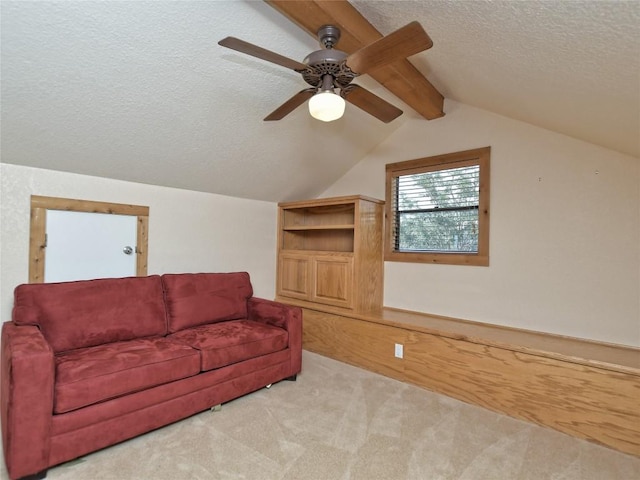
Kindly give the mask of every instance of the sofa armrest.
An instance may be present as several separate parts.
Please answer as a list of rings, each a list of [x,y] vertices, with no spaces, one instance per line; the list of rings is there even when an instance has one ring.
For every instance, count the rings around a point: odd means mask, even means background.
[[[295,375],[301,371],[302,351],[302,311],[299,307],[288,305],[278,302],[255,297],[251,297],[248,301],[248,319],[256,321],[263,322],[282,328],[288,331],[289,339],[289,348],[291,351],[291,369],[290,376]]]
[[[7,321],[2,326],[0,372],[0,416],[2,424],[2,437],[5,461],[10,478],[18,478],[37,473],[47,469],[49,460],[50,437],[53,408],[53,400],[55,368],[53,351],[36,326],[19,326]]]

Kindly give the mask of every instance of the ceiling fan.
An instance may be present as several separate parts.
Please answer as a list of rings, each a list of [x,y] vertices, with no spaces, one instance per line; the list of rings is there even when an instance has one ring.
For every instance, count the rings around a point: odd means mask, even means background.
[[[300,91],[267,116],[264,121],[280,120],[309,99],[309,109],[312,116],[324,121],[336,120],[342,116],[345,106],[345,100],[384,122],[388,123],[401,115],[402,111],[364,88],[352,83],[354,78],[380,67],[405,58],[432,47],[433,43],[420,24],[415,21],[350,54],[334,49],[340,37],[340,29],[332,25],[323,25],[317,33],[320,44],[325,48],[311,53],[301,62],[296,61],[234,37],[227,37],[217,43],[222,46],[271,62],[298,72],[311,87]]]

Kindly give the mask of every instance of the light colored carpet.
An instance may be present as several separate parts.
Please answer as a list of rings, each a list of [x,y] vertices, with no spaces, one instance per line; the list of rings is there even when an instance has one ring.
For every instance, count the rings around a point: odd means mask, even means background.
[[[476,407],[305,351],[303,355],[303,371],[296,382],[283,382],[223,405],[221,412],[204,412],[180,422],[49,470],[48,478],[52,480],[146,479],[295,480],[398,480],[402,479],[431,480],[546,480],[640,480],[640,459]]]

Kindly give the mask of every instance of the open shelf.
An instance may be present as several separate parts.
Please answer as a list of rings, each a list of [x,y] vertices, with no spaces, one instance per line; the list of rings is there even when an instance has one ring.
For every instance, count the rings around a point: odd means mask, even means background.
[[[353,229],[317,228],[313,229],[287,229],[282,232],[282,248],[286,250],[319,251],[353,252],[354,248],[354,240]]]
[[[344,225],[329,225],[297,226],[286,226],[282,229],[285,231],[301,231],[324,230],[354,230],[355,226],[352,224],[346,224]]]
[[[301,208],[293,208],[284,210],[283,215],[283,227],[286,231],[293,228],[304,228],[308,229],[315,228],[353,228],[355,223],[355,206],[352,202],[351,204],[325,205],[313,206]]]

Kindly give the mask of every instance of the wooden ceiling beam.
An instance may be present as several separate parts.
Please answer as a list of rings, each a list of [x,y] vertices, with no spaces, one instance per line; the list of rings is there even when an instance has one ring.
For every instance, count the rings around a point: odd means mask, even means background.
[[[341,36],[337,48],[350,54],[384,36],[346,0],[309,0],[301,1],[279,0],[264,0],[270,5],[310,34],[316,39],[319,27],[327,24],[336,25],[341,31]],[[367,73],[373,78],[425,118],[430,120],[444,116],[443,105],[444,97],[408,60],[404,59]]]

